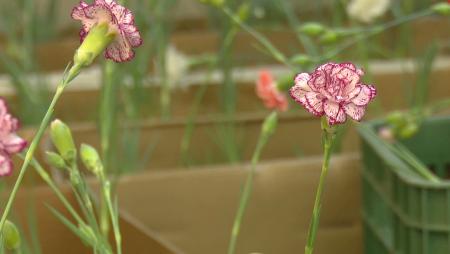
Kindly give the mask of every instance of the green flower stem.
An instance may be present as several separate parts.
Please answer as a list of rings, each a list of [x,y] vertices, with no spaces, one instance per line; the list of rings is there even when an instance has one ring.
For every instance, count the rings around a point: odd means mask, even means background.
[[[78,214],[70,203],[59,189],[48,173],[46,172],[39,162],[34,159],[32,159],[31,164],[35,169],[36,171],[40,176],[52,190],[65,207],[76,221],[78,225],[83,227],[87,226],[83,219]],[[93,247],[95,252],[98,253],[98,252],[97,248],[101,248],[105,253],[113,253],[106,247],[106,243],[101,242],[101,247],[95,246],[91,246]],[[102,239],[100,235],[97,235],[98,239]]]
[[[342,44],[342,45],[331,51],[325,54],[324,57],[318,59],[317,61],[320,62],[330,59],[336,56],[345,50],[352,47],[353,45],[358,43],[361,40],[366,40],[366,39],[381,33],[387,30],[402,24],[433,14],[432,10],[427,9],[422,11],[393,20],[384,24],[378,25],[374,27],[367,29],[367,32],[360,36],[358,36],[354,39]]]
[[[237,239],[240,232],[240,228],[242,221],[244,215],[249,201],[252,189],[256,166],[259,161],[261,153],[264,147],[268,141],[270,136],[274,133],[276,126],[273,125],[269,128],[265,128],[264,124],[255,150],[252,157],[251,163],[251,167],[241,194],[239,205],[234,221],[231,233],[231,236],[228,248],[228,254],[234,254],[236,250]],[[276,121],[277,113],[273,112],[268,118],[267,116],[265,123],[267,123],[270,117]]]
[[[58,198],[77,222],[78,224],[83,225],[85,224],[81,217],[78,214],[70,203],[65,197],[64,195],[59,189],[48,173],[43,168],[38,161],[33,158],[31,162],[31,164],[39,175],[44,181],[52,190]]]
[[[408,15],[398,19],[367,29],[365,34],[347,42],[338,47],[332,51],[328,52],[322,57],[313,60],[316,62],[322,62],[331,59],[360,41],[360,40],[369,38],[382,32],[386,30],[411,21],[433,14],[433,10],[427,9],[422,11]],[[263,45],[274,59],[293,69],[294,66],[286,56],[271,43],[268,39],[246,24],[240,21],[240,20],[228,7],[223,7],[222,9],[224,13],[243,29],[251,35]]]
[[[81,69],[81,65],[72,65],[58,86],[56,90],[55,94],[49,107],[34,138],[33,139],[25,156],[25,158],[18,177],[16,181],[9,197],[0,221],[0,233],[2,230],[7,218],[10,211],[16,195],[24,176],[29,165],[31,161],[45,130],[49,123],[53,114],[56,104],[63,92],[66,87],[79,73]]]
[[[312,219],[309,227],[307,241],[305,248],[305,254],[313,254],[314,245],[317,234],[320,218],[321,203],[323,191],[325,186],[325,180],[328,173],[330,159],[332,151],[333,144],[335,137],[334,129],[329,127],[325,117],[322,118],[323,141],[324,151],[324,155],[322,169],[316,194],[314,206],[312,215]]]
[[[239,17],[234,14],[232,10],[231,10],[227,7],[223,7],[222,9],[225,14],[230,18],[244,30],[254,37],[255,39],[267,49],[274,59],[284,64],[294,70],[294,66],[285,55],[274,46],[268,39],[258,32],[252,28],[241,21]]]
[[[107,212],[109,212],[110,217],[116,243],[116,248],[117,254],[121,254],[122,252],[122,239],[121,235],[120,230],[117,211],[114,207],[112,203],[111,196],[111,183],[106,178],[104,174],[104,169],[100,170],[101,174],[100,173],[100,178],[102,185],[102,189],[103,199],[106,204]]]
[[[113,168],[114,162],[114,155],[116,142],[115,138],[117,130],[117,106],[118,88],[120,84],[118,81],[118,67],[114,62],[107,61],[104,64],[103,74],[104,73],[103,79],[102,96],[100,112],[100,131],[102,155],[104,159],[104,167],[110,172],[116,172],[117,168]],[[109,230],[108,213],[104,199],[100,199],[100,215],[99,217],[101,230],[104,236],[108,236]]]

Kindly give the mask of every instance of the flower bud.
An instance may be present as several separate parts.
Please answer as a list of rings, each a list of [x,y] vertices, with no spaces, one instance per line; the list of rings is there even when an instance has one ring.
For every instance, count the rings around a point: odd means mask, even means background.
[[[340,39],[340,35],[336,32],[331,30],[327,31],[319,38],[320,43],[328,45],[328,44],[332,44],[336,42]]]
[[[3,243],[6,248],[10,250],[14,250],[19,248],[21,243],[21,239],[19,231],[15,225],[11,222],[8,220],[6,220],[3,228],[2,237]]]
[[[437,3],[431,6],[431,9],[437,14],[444,16],[450,16],[450,3],[440,2],[442,3]]]
[[[72,136],[71,132],[68,126],[61,121],[57,119],[57,120],[53,121],[50,128],[50,133],[52,141],[62,158],[66,161],[74,161],[76,157],[76,150],[74,142]]]
[[[83,163],[86,168],[87,169],[93,173],[93,174],[98,175],[102,169],[102,163],[99,155],[95,148],[91,146],[86,144],[82,144],[80,150],[80,156]]]
[[[408,123],[407,125],[400,129],[398,134],[401,138],[406,139],[410,138],[415,135],[418,131],[419,130],[419,126],[415,123]]]
[[[80,46],[76,51],[74,58],[74,65],[78,65],[84,67],[89,66],[99,54],[103,52],[114,39],[117,35],[116,31],[110,28],[109,24],[106,22],[101,22],[91,28],[88,34]]]
[[[224,4],[224,0],[199,0],[200,2],[204,4],[209,5],[216,7],[222,7]]]
[[[250,9],[250,4],[246,3],[243,3],[239,8],[237,12],[239,18],[242,22],[248,19],[249,16],[251,12],[250,13],[251,7]]]
[[[405,117],[404,113],[403,113],[399,111],[395,111],[391,113],[386,117],[386,121],[390,124],[394,126],[400,126],[404,125],[406,121],[406,117]]]
[[[303,54],[297,54],[292,57],[291,60],[293,63],[298,64],[302,66],[306,66],[312,63],[312,59],[307,55]]]
[[[64,169],[66,166],[64,159],[58,154],[53,152],[47,151],[46,154],[46,160],[49,165],[58,169]]]
[[[321,24],[316,22],[308,22],[299,27],[299,31],[303,33],[310,36],[317,36],[321,34],[325,31],[325,27]]]
[[[276,112],[272,112],[264,121],[262,128],[262,136],[268,137],[274,133],[277,127],[277,123],[278,119],[277,114]]]

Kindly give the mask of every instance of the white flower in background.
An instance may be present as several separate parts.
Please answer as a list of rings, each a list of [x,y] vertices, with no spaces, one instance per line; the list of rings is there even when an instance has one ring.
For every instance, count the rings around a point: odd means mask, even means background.
[[[189,58],[181,52],[176,49],[172,44],[168,49],[166,53],[166,68],[169,84],[173,87],[178,86],[182,86],[182,80],[188,71],[190,66],[189,62]]]
[[[347,7],[347,12],[350,17],[358,21],[365,23],[369,23],[373,22],[373,20],[382,15],[387,11],[390,5],[391,0],[352,0]]]

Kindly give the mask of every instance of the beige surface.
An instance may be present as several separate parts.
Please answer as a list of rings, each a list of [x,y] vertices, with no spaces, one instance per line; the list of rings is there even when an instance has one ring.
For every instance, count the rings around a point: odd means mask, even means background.
[[[233,219],[236,211],[241,185],[244,181],[248,167],[237,166],[233,167],[211,168],[188,171],[176,171],[140,174],[124,178],[119,187],[121,207],[144,226],[160,235],[164,239],[172,243],[187,254],[220,254],[225,252]],[[242,232],[238,242],[238,254],[246,254],[254,251],[269,254],[282,254],[301,253],[311,214],[315,190],[320,172],[321,157],[302,160],[281,161],[270,163],[264,163],[258,166],[251,201],[242,226]],[[322,219],[318,237],[316,254],[358,254],[362,252],[362,243],[360,217],[360,188],[359,161],[356,155],[333,157],[324,197]]]

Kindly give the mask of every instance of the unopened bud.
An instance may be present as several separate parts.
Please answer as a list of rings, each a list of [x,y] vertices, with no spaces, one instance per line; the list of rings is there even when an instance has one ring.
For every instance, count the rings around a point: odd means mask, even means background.
[[[340,35],[337,32],[330,30],[328,31],[327,31],[320,37],[319,41],[323,44],[332,44],[336,42],[340,39]]]
[[[80,150],[80,156],[83,163],[87,169],[96,175],[100,175],[99,174],[102,169],[102,163],[99,155],[95,148],[91,146],[86,144],[82,144]]]
[[[310,36],[317,36],[321,34],[325,31],[325,27],[321,24],[316,22],[309,22],[304,24],[299,28],[300,32],[301,32]]]
[[[6,220],[3,228],[2,237],[3,243],[6,248],[10,250],[14,250],[19,248],[21,243],[21,239],[19,231],[15,225],[11,222],[8,220]]]
[[[242,22],[247,20],[251,12],[250,13],[251,8],[249,7],[251,7],[249,3],[243,3],[239,8],[237,12],[239,18]]]
[[[298,55],[294,55],[291,59],[291,62],[298,64],[302,66],[306,66],[312,63],[312,59],[308,55],[302,54],[296,54]]]
[[[88,34],[80,46],[76,51],[74,57],[74,64],[84,67],[89,66],[94,60],[97,56],[103,52],[114,39],[117,35],[117,31],[115,29],[111,29],[110,25],[106,22],[102,22],[93,26],[90,30]]]
[[[262,128],[262,135],[266,136],[267,137],[273,134],[275,131],[277,127],[277,123],[278,119],[277,114],[276,112],[272,112],[264,121]]]
[[[406,121],[406,117],[405,114],[399,111],[395,111],[393,112],[388,114],[387,118],[386,116],[386,121],[393,126],[398,127],[402,126],[404,125]]]
[[[209,5],[216,7],[222,7],[224,3],[224,0],[199,0],[200,2],[204,4]]]
[[[68,126],[61,121],[57,119],[57,120],[53,121],[51,125],[50,132],[51,138],[54,145],[63,159],[66,161],[74,161],[76,157],[76,150],[74,142],[72,136],[71,132]]]
[[[406,139],[410,138],[415,135],[418,131],[419,130],[419,126],[415,123],[408,123],[407,125],[400,129],[398,134],[401,138]]]
[[[442,3],[437,3],[431,6],[431,9],[436,13],[440,15],[446,16],[450,16],[450,3],[440,2]]]
[[[66,164],[63,158],[58,154],[53,152],[47,151],[46,154],[46,160],[49,165],[58,169],[64,169],[66,166]]]

